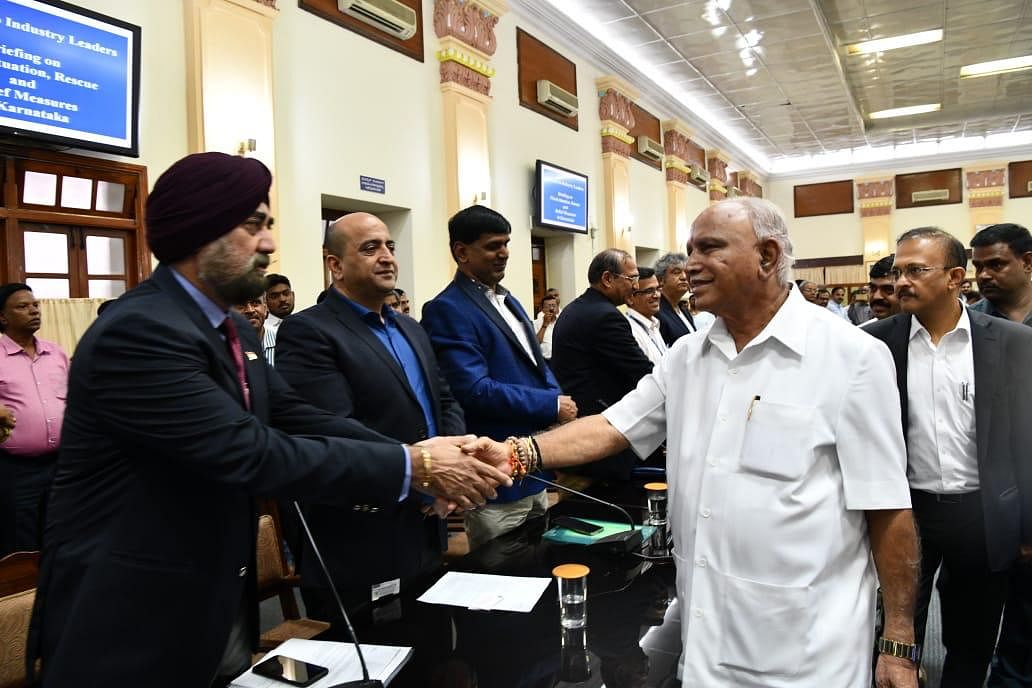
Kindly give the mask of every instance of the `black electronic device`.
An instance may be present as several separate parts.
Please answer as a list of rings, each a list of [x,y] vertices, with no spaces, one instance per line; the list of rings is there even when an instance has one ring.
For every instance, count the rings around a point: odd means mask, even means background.
[[[307,539],[317,560],[320,567],[329,583],[329,588],[341,613],[356,650],[362,670],[363,678],[358,680],[333,685],[327,688],[384,688],[383,682],[370,678],[364,656],[354,628],[337,591],[336,587],[308,525],[303,513],[297,501],[293,501],[293,505],[299,518]]]
[[[556,525],[574,532],[586,535],[592,535],[603,530],[602,526],[594,524],[575,518],[567,516],[559,516],[552,520]]]
[[[534,480],[580,497],[603,505],[620,512],[627,520],[630,528],[626,531],[621,531],[600,539],[589,545],[585,545],[590,549],[616,554],[628,554],[640,550],[643,544],[642,531],[636,527],[633,519],[625,509],[616,504],[603,500],[529,473],[525,478]]]
[[[252,670],[256,675],[286,683],[295,686],[308,686],[328,674],[328,668],[285,656],[279,655],[267,659],[254,666]]]

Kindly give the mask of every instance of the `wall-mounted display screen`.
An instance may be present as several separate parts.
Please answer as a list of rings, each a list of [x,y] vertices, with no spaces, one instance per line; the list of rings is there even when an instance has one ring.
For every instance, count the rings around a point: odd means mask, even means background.
[[[0,0],[0,136],[41,140],[87,149],[138,156],[137,115],[138,111],[140,27],[55,0]]]
[[[584,175],[538,159],[536,166],[536,182],[535,225],[541,227],[583,233],[588,232],[588,177]]]

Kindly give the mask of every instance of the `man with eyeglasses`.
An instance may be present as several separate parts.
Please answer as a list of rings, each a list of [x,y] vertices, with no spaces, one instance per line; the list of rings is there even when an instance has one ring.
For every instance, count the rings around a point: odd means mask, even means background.
[[[566,306],[554,329],[552,367],[564,392],[572,396],[579,411],[578,416],[597,414],[616,402],[635,387],[640,379],[652,371],[654,365],[639,348],[631,332],[631,325],[616,307],[627,302],[639,284],[639,271],[633,257],[620,249],[605,249],[593,258],[588,269],[589,289]],[[595,477],[627,481],[637,460],[632,451],[626,449],[601,461],[583,466],[581,473]]]
[[[968,258],[960,241],[940,228],[921,227],[900,236],[891,273],[902,312],[864,329],[887,344],[895,360],[913,508],[921,540],[921,573],[915,618],[916,642],[923,640],[933,579],[940,566],[949,583],[941,587],[943,639],[946,650],[941,687],[982,686],[996,642],[1009,571],[1023,549],[1032,545],[1032,470],[1026,457],[1032,436],[1032,329],[966,308],[959,298]]]
[[[869,272],[870,281],[868,287],[870,298],[869,304],[872,317],[861,323],[859,327],[866,327],[871,324],[900,313],[900,307],[895,291],[895,278],[890,274],[893,266],[894,255],[890,254],[872,265]]]
[[[625,314],[631,326],[632,333],[640,349],[654,365],[659,363],[668,348],[660,332],[660,323],[656,316],[660,309],[661,292],[654,270],[642,266],[639,270],[639,281],[627,303],[628,308]]]

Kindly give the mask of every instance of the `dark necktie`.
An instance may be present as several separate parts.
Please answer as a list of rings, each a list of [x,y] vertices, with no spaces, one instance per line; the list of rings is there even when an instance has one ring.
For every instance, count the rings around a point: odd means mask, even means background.
[[[245,373],[244,360],[243,354],[238,335],[235,325],[232,321],[231,317],[227,317],[219,327],[224,335],[233,359],[237,374],[238,381],[243,395],[245,407],[250,411],[250,395]]]

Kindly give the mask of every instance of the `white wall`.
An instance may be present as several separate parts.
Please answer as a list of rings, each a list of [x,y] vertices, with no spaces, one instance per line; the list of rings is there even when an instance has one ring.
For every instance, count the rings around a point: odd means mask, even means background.
[[[655,169],[642,162],[632,158],[628,161],[630,185],[630,211],[633,218],[631,240],[635,246],[656,249],[666,249],[667,219],[667,196],[665,176],[664,172]]]
[[[794,218],[793,191],[794,185],[848,179],[848,174],[829,177],[812,177],[777,180],[769,183],[765,190],[766,196],[783,210],[787,219],[797,258],[819,258],[863,254],[863,235],[858,201],[854,201],[854,213],[802,218]],[[957,235],[966,242],[974,231],[968,201],[968,193],[965,187],[962,203],[893,210],[891,214],[892,234],[897,236],[908,229],[923,226],[938,226]],[[1032,226],[1032,198],[1011,199],[1005,194],[1003,209],[1003,221]],[[921,166],[912,166],[865,173],[857,177],[890,179],[897,174],[942,169],[945,165],[932,163]],[[970,161],[966,163],[950,163],[947,167],[984,167],[986,162]]]

